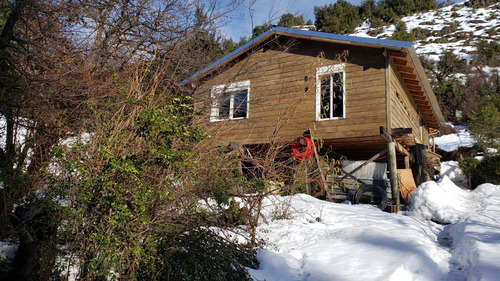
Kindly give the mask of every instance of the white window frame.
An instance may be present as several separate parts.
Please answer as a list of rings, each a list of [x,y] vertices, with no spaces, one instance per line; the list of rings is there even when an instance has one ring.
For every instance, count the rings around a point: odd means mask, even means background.
[[[250,90],[250,80],[245,81],[237,82],[229,84],[219,85],[212,87],[211,92],[212,105],[211,106],[210,122],[217,122],[222,121],[228,118],[220,118],[219,115],[220,106],[219,101],[219,97],[225,93],[231,93],[230,99],[229,118],[231,120],[238,120],[245,119],[249,118],[249,112]],[[234,101],[234,94],[243,91],[247,91],[246,104],[246,117],[233,117],[234,112],[235,108]]]
[[[345,85],[346,77],[345,68],[345,64],[336,64],[334,65],[324,66],[316,69],[316,121],[332,120],[343,119],[346,117],[346,94]],[[343,94],[343,99],[342,103],[343,109],[342,113],[343,113],[341,117],[333,117],[333,110],[330,110],[330,118],[321,118],[321,81],[320,77],[324,75],[332,75],[336,73],[341,73],[343,82],[342,84]],[[330,94],[330,104],[333,104],[333,94]],[[331,93],[333,93],[333,89],[330,89]]]

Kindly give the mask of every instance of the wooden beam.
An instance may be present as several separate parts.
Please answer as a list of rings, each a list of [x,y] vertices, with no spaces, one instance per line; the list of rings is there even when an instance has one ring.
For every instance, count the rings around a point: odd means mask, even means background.
[[[413,85],[420,85],[420,81],[416,80],[406,79],[404,79],[404,81],[406,84]]]
[[[410,79],[419,81],[417,80],[417,76],[418,75],[414,74],[401,73],[401,76],[405,79]]]
[[[392,141],[392,137],[391,136],[386,129],[382,126],[380,126],[379,129],[380,134],[387,142],[391,142]]]
[[[397,150],[402,154],[406,155],[410,155],[409,151],[396,141],[394,139],[383,126],[380,126],[379,129],[380,135],[388,142],[394,142],[396,145]]]
[[[403,58],[407,58],[407,54],[402,52],[392,51],[391,52],[391,56],[396,57]]]
[[[405,58],[393,57],[394,61],[394,62],[396,65],[400,65],[404,66],[408,65],[409,60]]]
[[[408,135],[404,136],[401,136],[395,137],[395,140],[399,143],[404,145],[405,146],[415,146],[417,142],[416,143],[415,137]]]
[[[416,101],[417,100],[427,100],[427,98],[425,96],[414,91],[410,91],[410,93]]]
[[[415,74],[415,72],[414,68],[401,65],[397,65],[397,69],[401,72],[404,73]]]
[[[411,134],[412,132],[412,128],[393,128],[391,132],[392,137],[399,136],[407,134]]]
[[[413,90],[418,91],[422,89],[420,86],[414,85],[407,85],[407,87],[409,90]]]
[[[423,107],[427,106],[430,106],[430,104],[426,101],[415,101],[417,104],[418,105],[421,107],[422,107],[421,110]]]

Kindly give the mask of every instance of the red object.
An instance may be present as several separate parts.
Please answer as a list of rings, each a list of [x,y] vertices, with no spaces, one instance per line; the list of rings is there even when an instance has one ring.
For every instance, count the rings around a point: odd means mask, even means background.
[[[305,146],[299,141],[295,141],[292,145],[292,154],[295,160],[299,162],[308,161],[314,154],[314,143],[310,138],[306,137],[299,137],[304,140],[306,144]]]

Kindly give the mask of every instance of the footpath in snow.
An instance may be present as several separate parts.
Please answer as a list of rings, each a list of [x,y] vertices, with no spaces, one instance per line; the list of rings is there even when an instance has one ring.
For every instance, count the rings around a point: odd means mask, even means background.
[[[500,280],[500,186],[488,184],[482,185],[473,191],[462,190],[446,177],[439,183],[431,182],[425,183],[415,196],[412,210],[405,213],[390,214],[368,205],[337,204],[324,201],[302,194],[286,197],[270,197],[265,203],[264,214],[268,223],[261,223],[258,229],[259,235],[266,242],[265,249],[259,250],[260,269],[248,269],[255,280],[279,281],[298,280],[311,281],[348,280]]]

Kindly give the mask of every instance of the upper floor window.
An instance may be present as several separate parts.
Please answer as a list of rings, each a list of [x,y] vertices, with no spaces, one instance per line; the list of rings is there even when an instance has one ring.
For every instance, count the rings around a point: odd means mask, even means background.
[[[316,73],[316,120],[327,120],[345,118],[345,67],[343,63],[334,65],[317,68]]]
[[[214,86],[211,91],[211,95],[212,101],[210,121],[221,121],[227,119],[241,119],[248,118],[248,112],[249,106],[248,106],[250,90],[250,81],[245,81],[222,85]]]

